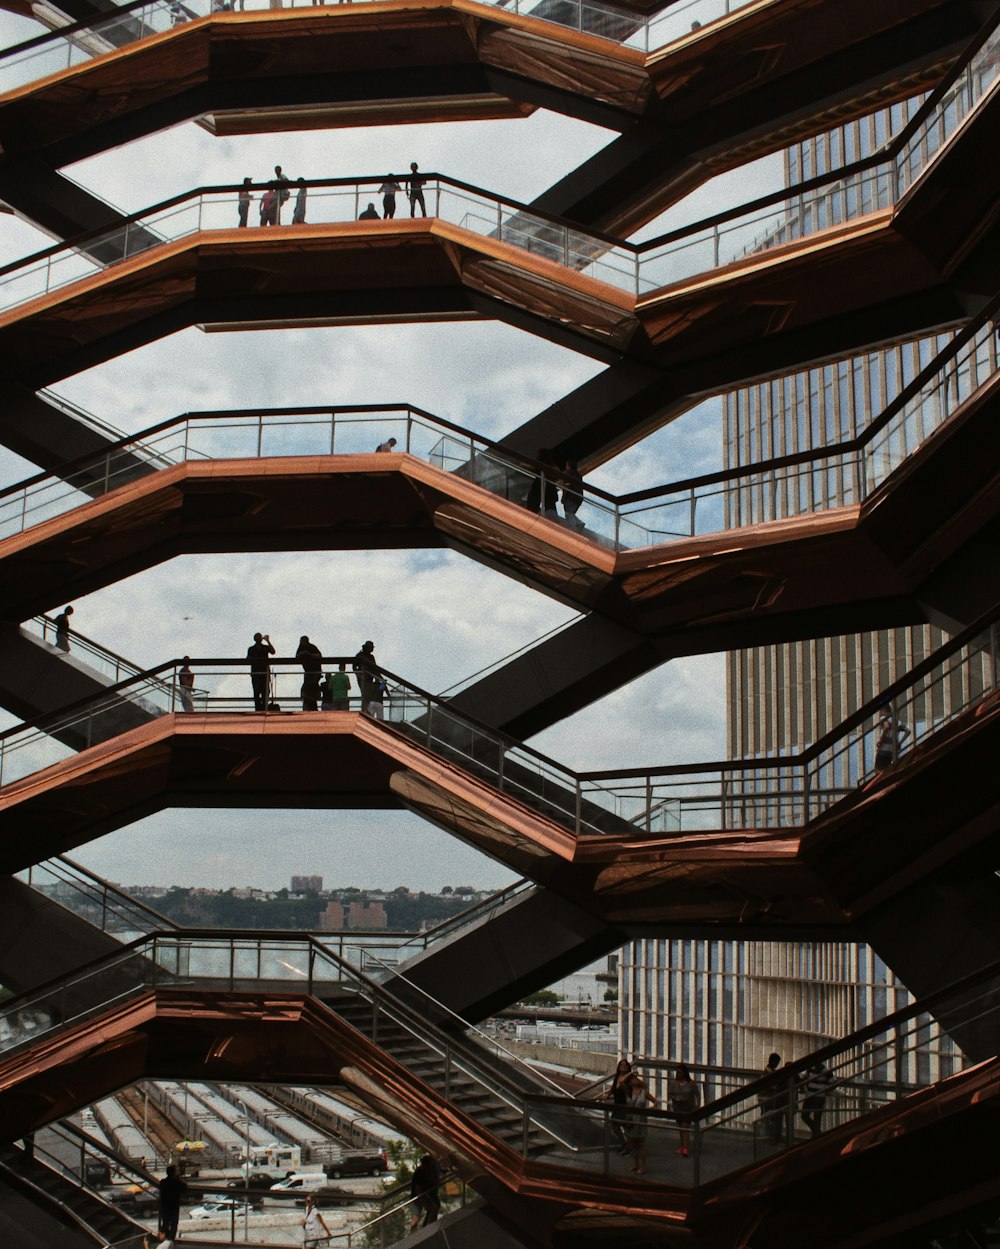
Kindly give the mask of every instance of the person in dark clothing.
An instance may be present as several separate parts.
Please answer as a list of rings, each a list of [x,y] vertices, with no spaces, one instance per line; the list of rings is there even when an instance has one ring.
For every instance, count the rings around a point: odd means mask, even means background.
[[[628,1086],[634,1070],[630,1062],[623,1058],[618,1063],[610,1085],[602,1100],[610,1100],[618,1107],[625,1108]],[[626,1136],[625,1127],[626,1114],[623,1109],[614,1111],[610,1114],[610,1127],[619,1144],[619,1152],[624,1156],[630,1156],[631,1150]]]
[[[822,1061],[813,1064],[803,1078],[801,1088],[804,1095],[800,1113],[813,1138],[818,1137],[822,1130],[822,1118],[827,1098],[835,1081],[833,1075]]]
[[[187,1186],[178,1176],[176,1166],[169,1165],[164,1179],[160,1181],[158,1188],[159,1198],[159,1229],[164,1238],[176,1239],[182,1198]]]
[[[410,166],[411,173],[407,181],[407,189],[410,206],[410,212],[411,218],[415,216],[416,207],[419,203],[422,216],[427,216],[423,190],[427,179],[418,173],[418,166],[416,162],[412,162]]]
[[[250,662],[250,669],[255,711],[261,712],[267,710],[270,676],[269,657],[276,653],[269,636],[255,633],[253,645],[247,650],[247,657]]]
[[[320,697],[320,683],[322,672],[321,658],[323,654],[316,645],[310,642],[308,636],[302,635],[296,651],[296,658],[302,663],[304,678],[301,689],[302,707],[304,711],[317,711]]]
[[[784,1090],[778,1083],[774,1083],[771,1087],[757,1096],[767,1138],[771,1144],[780,1144],[784,1138],[785,1100]],[[774,1076],[781,1064],[780,1054],[771,1053],[761,1075]]]
[[[423,1155],[413,1175],[410,1189],[411,1197],[415,1202],[409,1230],[411,1234],[416,1228],[423,1212],[423,1227],[437,1220],[440,1212],[441,1202],[439,1191],[442,1181],[441,1168],[437,1161],[429,1155]]]
[[[66,653],[70,653],[70,633],[69,618],[74,612],[73,606],[67,606],[64,611],[55,617],[56,639],[56,646]]]
[[[381,680],[381,673],[374,656],[374,642],[366,641],[355,657],[353,663],[353,669],[357,677],[361,698],[361,711],[367,711],[370,702],[374,699],[377,688]]]
[[[292,224],[301,224],[305,223],[307,193],[305,178],[301,177],[296,181],[297,189],[296,199],[293,212]]]
[[[290,179],[283,173],[281,165],[276,165],[274,169],[275,178],[273,184],[276,190],[275,212],[272,225],[281,225],[281,208],[290,198]]]
[[[366,209],[359,214],[359,220],[376,220],[380,219],[377,211],[373,202],[369,202]]]
[[[566,459],[561,476],[561,499],[564,515],[567,522],[578,531],[585,527],[578,519],[577,514],[583,502],[582,485],[582,475],[575,461]]]
[[[252,197],[250,193],[250,188],[252,184],[252,180],[248,177],[244,178],[242,186],[238,194],[238,210],[239,218],[238,223],[239,227],[247,227],[248,223],[248,218]]]

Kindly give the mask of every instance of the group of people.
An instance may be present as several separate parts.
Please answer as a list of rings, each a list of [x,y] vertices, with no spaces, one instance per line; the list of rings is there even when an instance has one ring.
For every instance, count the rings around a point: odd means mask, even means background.
[[[619,1153],[632,1159],[631,1171],[636,1174],[645,1174],[647,1167],[647,1140],[648,1126],[646,1111],[650,1106],[656,1108],[658,1102],[631,1063],[624,1058],[619,1061],[604,1099],[612,1101],[616,1108],[611,1115],[611,1127],[619,1143]],[[675,1066],[673,1075],[668,1082],[667,1095],[670,1110],[675,1114],[688,1116],[696,1111],[701,1101],[700,1090],[684,1063]],[[690,1128],[682,1119],[679,1130],[680,1144],[676,1151],[679,1156],[688,1157],[690,1153]]]
[[[295,188],[295,201],[292,211],[291,224],[305,224],[307,196],[306,180],[302,177],[297,178],[294,183],[285,175],[280,165],[275,165],[273,179],[267,183],[259,200],[259,221],[261,227],[280,225],[284,206],[290,201]],[[250,210],[253,200],[252,192],[253,180],[246,176],[238,194],[238,226],[244,227],[248,226]]]
[[[797,1110],[814,1139],[822,1132],[822,1119],[827,1099],[836,1081],[834,1076],[822,1061],[816,1061],[805,1071],[793,1077],[790,1072],[784,1080],[772,1079],[768,1087],[757,1097],[767,1141],[774,1146],[788,1141],[790,1121]],[[771,1053],[762,1074],[769,1077],[775,1077],[782,1066],[780,1054]]]
[[[807,1070],[782,1080],[773,1078],[757,1097],[766,1140],[775,1146],[787,1141],[790,1117],[797,1112],[814,1138],[820,1135],[826,1102],[836,1083],[835,1077],[822,1061],[816,1061]],[[619,1061],[602,1100],[615,1103],[610,1115],[610,1125],[620,1153],[632,1159],[630,1171],[642,1175],[647,1167],[648,1109],[658,1107],[658,1102],[632,1064],[624,1058]],[[677,1063],[667,1085],[668,1109],[678,1117],[679,1144],[675,1154],[685,1158],[690,1156],[690,1118],[701,1105],[701,1091],[685,1063]],[[762,1073],[766,1077],[775,1077],[782,1065],[780,1055],[772,1052]]]
[[[273,178],[266,183],[259,198],[259,223],[261,227],[281,225],[284,206],[295,196],[291,214],[291,224],[304,224],[306,220],[307,196],[308,189],[304,176],[291,181],[284,173],[280,165],[275,165]],[[419,172],[417,162],[411,162],[409,176],[388,175],[379,188],[382,199],[384,218],[389,219],[396,215],[396,195],[405,193],[409,202],[411,218],[416,216],[418,207],[422,216],[427,216],[424,190],[428,178]],[[254,180],[249,177],[245,177],[237,195],[238,227],[248,227],[253,199]],[[368,203],[367,208],[358,215],[361,220],[380,219],[373,201]]]
[[[533,477],[526,495],[524,505],[530,511],[539,512],[552,518],[557,518],[557,503],[561,501],[564,517],[568,525],[580,532],[585,527],[577,515],[583,502],[582,475],[576,462],[571,459],[559,461],[550,449],[544,448],[538,451],[537,458],[543,469],[543,476]]]
[[[301,635],[294,657],[302,664],[303,676],[300,692],[303,711],[334,711],[350,709],[351,679],[342,661],[334,672],[323,673],[322,652],[306,635]],[[377,719],[384,719],[384,701],[388,694],[388,688],[374,655],[374,641],[365,642],[355,656],[352,667],[358,686],[362,710]],[[247,652],[255,711],[278,711],[280,706],[273,697],[270,659],[277,653],[269,635],[257,632]],[[185,657],[183,665],[178,675],[182,704],[186,712],[193,709],[192,687],[194,678],[189,667],[189,657]]]

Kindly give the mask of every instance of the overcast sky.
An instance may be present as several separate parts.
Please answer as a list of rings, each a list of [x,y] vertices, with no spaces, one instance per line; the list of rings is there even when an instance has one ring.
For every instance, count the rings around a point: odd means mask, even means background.
[[[184,557],[75,602],[78,629],[145,666],[179,655],[243,655],[255,630],[270,632],[280,653],[291,654],[300,634],[308,633],[326,653],[353,652],[370,636],[384,665],[430,690],[441,690],[564,622],[573,613],[535,591],[452,552],[364,552]],[[495,438],[601,371],[594,362],[499,323],[479,322],[206,334],[192,328],[64,381],[55,391],[129,433],[186,410],[300,404],[409,402]],[[419,165],[528,201],[611,139],[608,132],[543,111],[526,120],[322,131],[217,140],[191,122],[66,169],[68,175],[129,212],[199,185],[266,177],[277,163],[292,177],[344,176]],[[506,870],[405,812],[202,812],[169,810],[81,849],[75,857],[120,883],[282,886],[293,873],[320,873],[330,886],[497,887],[512,879]],[[536,738],[531,744],[573,768],[611,768],[719,757],[724,752],[725,682],[721,655],[671,663]],[[637,489],[721,466],[720,403],[712,400],[595,473],[591,479],[614,490]],[[749,197],[774,185],[778,166],[766,161],[725,184],[709,187],[671,215],[671,222],[697,217],[729,196]],[[29,254],[50,241],[23,223],[4,215],[0,220],[0,263]],[[0,28],[9,44],[36,32],[36,25],[4,15]],[[5,485],[37,470],[7,453],[0,459]]]

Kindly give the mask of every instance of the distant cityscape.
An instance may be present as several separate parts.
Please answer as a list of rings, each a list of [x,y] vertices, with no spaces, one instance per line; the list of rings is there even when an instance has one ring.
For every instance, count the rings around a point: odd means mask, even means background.
[[[288,889],[268,890],[248,885],[219,888],[131,884],[117,887],[172,920],[189,925],[294,929],[329,932],[348,929],[372,931],[421,931],[455,916],[474,903],[491,896],[492,890],[479,890],[467,885],[445,885],[436,893],[410,890],[406,885],[390,889],[362,889],[352,886],[324,890],[324,878],[319,875],[292,875]]]

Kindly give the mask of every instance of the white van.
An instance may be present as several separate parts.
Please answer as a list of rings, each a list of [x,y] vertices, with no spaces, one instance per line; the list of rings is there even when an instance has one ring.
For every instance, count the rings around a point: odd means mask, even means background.
[[[309,1192],[318,1190],[327,1186],[327,1175],[322,1171],[314,1172],[296,1172],[270,1185],[270,1191],[282,1191],[289,1190]]]

